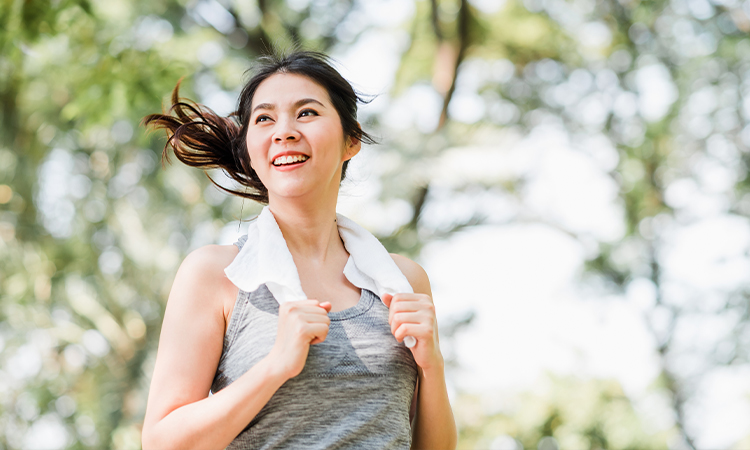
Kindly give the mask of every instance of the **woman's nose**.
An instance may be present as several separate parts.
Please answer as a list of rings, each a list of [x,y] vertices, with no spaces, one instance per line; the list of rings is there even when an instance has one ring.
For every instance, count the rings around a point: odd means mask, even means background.
[[[279,144],[284,142],[293,141],[297,141],[300,137],[299,133],[291,122],[287,120],[283,120],[278,122],[277,130],[275,132],[273,138],[274,142]]]

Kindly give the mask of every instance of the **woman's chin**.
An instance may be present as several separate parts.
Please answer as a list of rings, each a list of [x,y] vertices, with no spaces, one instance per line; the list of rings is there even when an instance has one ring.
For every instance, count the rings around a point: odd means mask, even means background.
[[[295,199],[303,197],[307,197],[319,199],[325,198],[329,198],[329,194],[334,196],[338,195],[338,184],[332,181],[328,181],[318,178],[312,179],[305,177],[286,177],[286,179],[280,179],[272,180],[272,184],[266,184],[269,194],[269,198],[275,197],[280,200],[285,199]]]
[[[286,183],[282,186],[277,186],[273,189],[269,189],[269,198],[275,198],[281,201],[298,199],[310,195],[319,195],[314,188],[307,183],[301,182],[296,183]]]

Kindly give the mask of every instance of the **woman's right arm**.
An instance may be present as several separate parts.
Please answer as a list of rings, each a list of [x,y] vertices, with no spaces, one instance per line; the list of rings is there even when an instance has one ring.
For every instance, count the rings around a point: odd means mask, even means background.
[[[223,270],[238,253],[234,246],[207,246],[192,252],[185,260],[178,271],[167,303],[142,433],[143,450],[194,449],[224,449],[249,423],[284,382],[300,372],[304,364],[310,344],[324,340],[327,334],[329,321],[327,315],[330,306],[309,300],[282,305],[279,314],[279,327],[275,345],[269,355],[224,389],[209,397],[208,393],[222,352],[225,326],[224,304],[222,300],[229,295],[236,296],[237,290],[225,276]]]

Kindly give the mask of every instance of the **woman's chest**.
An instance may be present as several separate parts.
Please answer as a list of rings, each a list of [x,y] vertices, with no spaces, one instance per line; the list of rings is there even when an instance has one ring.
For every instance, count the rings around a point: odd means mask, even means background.
[[[393,337],[388,322],[388,310],[376,295],[363,289],[361,297],[355,306],[341,311],[329,313],[331,321],[326,339],[321,343],[310,346],[304,369],[297,378],[304,379],[308,378],[373,377],[392,376],[410,379],[416,377],[416,366],[410,351]],[[226,381],[231,382],[260,361],[269,353],[275,342],[278,319],[278,304],[272,295],[250,295],[237,310],[236,322],[230,324],[218,372],[227,377]]]
[[[304,271],[300,271],[300,281],[307,298],[317,300],[321,302],[330,302],[332,306],[331,312],[338,312],[355,306],[359,302],[361,295],[361,289],[355,286],[346,278],[342,272],[335,274],[307,273]]]
[[[417,367],[409,349],[398,343],[389,331],[387,307],[371,291],[363,290],[362,298],[354,307],[330,314],[331,324],[326,339],[321,343],[310,346],[304,369],[299,375],[286,381],[273,395],[229,448],[263,448],[268,443],[282,443],[284,448],[358,448],[408,448],[410,443],[409,408],[412,403],[417,379]],[[245,331],[237,335],[220,365],[211,390],[217,392],[248,370],[273,346],[278,307],[272,296],[254,299],[250,302]]]
[[[370,309],[355,317],[357,307],[339,312],[351,316],[341,320],[333,315],[326,340],[310,347],[305,367],[299,377],[317,377],[329,378],[359,376],[363,377],[380,376],[408,376],[412,369],[417,369],[410,351],[402,344],[398,343],[390,331],[387,308],[379,303],[375,303]]]

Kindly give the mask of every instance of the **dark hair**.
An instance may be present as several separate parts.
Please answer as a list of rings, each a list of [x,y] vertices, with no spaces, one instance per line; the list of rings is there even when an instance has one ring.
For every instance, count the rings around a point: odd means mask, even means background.
[[[172,147],[177,158],[187,165],[205,169],[220,168],[229,176],[247,189],[243,191],[225,188],[209,178],[217,187],[229,193],[254,200],[264,204],[268,203],[268,191],[251,166],[246,144],[246,136],[250,118],[252,101],[257,88],[265,80],[276,73],[288,73],[306,76],[326,90],[340,118],[345,139],[349,138],[373,145],[376,141],[359,127],[357,120],[357,102],[368,103],[334,68],[328,55],[312,51],[295,51],[287,54],[275,53],[259,57],[254,68],[254,74],[244,87],[239,97],[237,110],[228,117],[219,116],[207,107],[179,97],[179,81],[172,93],[172,105],[166,113],[148,115],[143,120],[144,125],[157,129],[165,129],[169,137],[162,153],[162,161],[169,161],[168,148]],[[341,179],[344,179],[349,160],[343,163]]]

